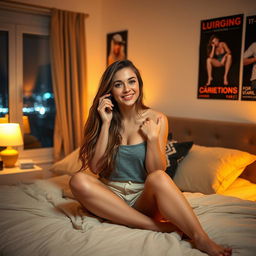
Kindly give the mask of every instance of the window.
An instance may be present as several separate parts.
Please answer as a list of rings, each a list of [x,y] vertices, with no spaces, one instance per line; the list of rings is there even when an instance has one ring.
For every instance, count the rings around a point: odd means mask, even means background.
[[[8,31],[1,30],[3,31],[0,31],[0,56],[0,79],[1,83],[0,92],[0,117],[4,118],[7,113],[8,115],[8,43],[9,39],[8,35]]]
[[[16,122],[20,123],[23,133],[24,143],[22,153],[22,157],[27,158],[32,158],[37,163],[45,163],[52,159],[53,133],[54,128],[55,110],[54,96],[52,88],[49,41],[49,16],[38,15],[11,11],[2,11],[1,9],[0,14],[0,90],[0,121],[3,122],[7,119],[11,122]]]
[[[55,107],[51,79],[50,59],[49,42],[49,36],[24,33],[23,38],[23,114],[24,147],[24,149],[42,148],[53,147],[53,135],[55,111]]]

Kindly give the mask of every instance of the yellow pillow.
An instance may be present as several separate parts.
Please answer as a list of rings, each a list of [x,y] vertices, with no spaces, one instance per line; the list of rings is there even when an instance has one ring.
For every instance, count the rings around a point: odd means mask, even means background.
[[[238,150],[219,147],[208,147],[196,145],[193,145],[189,153],[178,166],[176,174],[173,179],[176,184],[182,191],[193,192],[200,192],[206,194],[221,193],[227,189],[237,178],[249,164],[256,160],[256,156],[246,152]]]

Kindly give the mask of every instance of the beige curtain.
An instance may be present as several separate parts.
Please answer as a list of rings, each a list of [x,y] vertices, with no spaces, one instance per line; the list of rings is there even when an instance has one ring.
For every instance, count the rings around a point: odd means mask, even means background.
[[[56,108],[56,114],[54,136],[54,159],[57,161],[71,152],[81,144],[83,127],[86,117],[86,93],[87,89],[86,82],[85,29],[85,14],[71,12],[53,9],[51,19],[51,44],[52,66],[52,77]]]

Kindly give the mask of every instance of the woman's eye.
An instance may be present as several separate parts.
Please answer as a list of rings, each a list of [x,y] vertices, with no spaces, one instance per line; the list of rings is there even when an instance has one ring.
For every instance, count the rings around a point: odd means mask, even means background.
[[[129,84],[133,84],[137,81],[134,80],[131,80],[130,79]]]
[[[113,85],[117,88],[119,88],[123,85],[120,83],[116,83]]]

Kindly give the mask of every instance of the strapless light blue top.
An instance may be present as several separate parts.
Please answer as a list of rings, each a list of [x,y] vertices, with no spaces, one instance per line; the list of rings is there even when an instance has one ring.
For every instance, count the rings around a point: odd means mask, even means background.
[[[147,175],[147,172],[145,167],[146,149],[146,142],[142,142],[142,143],[131,145],[120,145],[117,152],[116,159],[115,169],[113,170],[109,176],[103,173],[105,172],[100,173],[100,176],[109,180],[116,181],[127,181],[140,182],[144,183]]]

